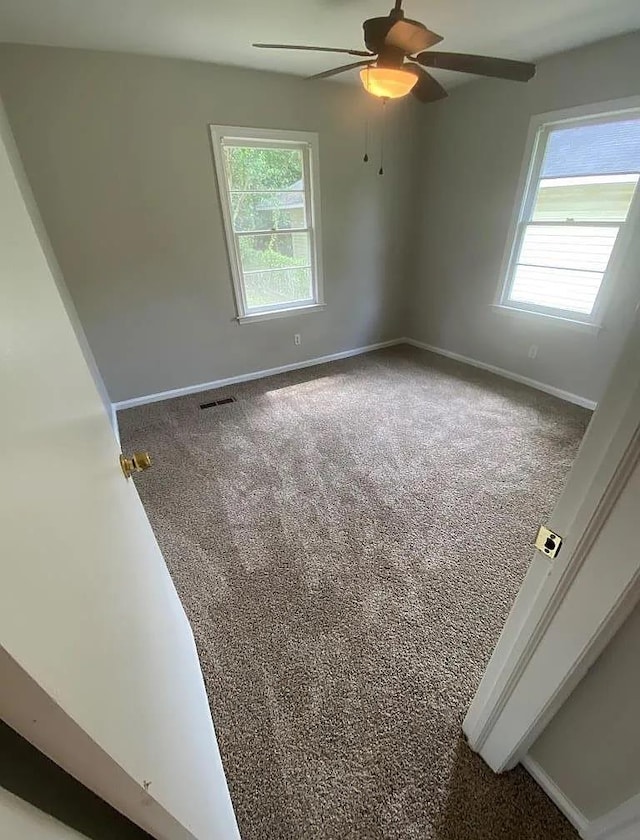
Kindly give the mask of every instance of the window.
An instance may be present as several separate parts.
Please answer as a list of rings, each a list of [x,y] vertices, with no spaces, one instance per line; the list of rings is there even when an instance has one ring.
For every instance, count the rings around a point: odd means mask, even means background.
[[[599,322],[609,271],[622,228],[629,215],[640,175],[640,113],[636,111],[618,115],[583,118],[543,124],[538,130],[526,188],[510,250],[510,258],[500,301],[501,305],[594,324]]]
[[[214,158],[224,220],[239,321],[258,320],[322,308],[319,220],[319,201],[317,151],[317,135],[304,132],[274,131],[211,125]]]

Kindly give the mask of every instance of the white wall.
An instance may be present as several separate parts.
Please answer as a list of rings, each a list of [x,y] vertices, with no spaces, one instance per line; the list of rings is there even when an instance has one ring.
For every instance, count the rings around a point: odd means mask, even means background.
[[[85,836],[63,824],[0,787],[0,837],[4,840],[82,840]]]
[[[358,87],[188,61],[62,49],[5,45],[0,47],[0,90],[44,223],[113,402],[320,356],[400,336],[408,271],[404,232],[410,189],[411,110],[404,102],[388,105],[385,174],[379,178],[376,142],[370,150],[371,164],[362,164],[365,109],[372,107],[369,98]],[[245,325],[237,325],[208,132],[209,122],[315,131],[320,134],[320,168],[326,311]],[[293,346],[295,332],[302,333],[302,347]]]
[[[415,217],[414,240],[416,244],[412,317],[408,334],[416,339],[523,375],[592,400],[600,399],[640,293],[640,280],[637,269],[640,258],[640,236],[630,250],[602,331],[597,336],[542,318],[523,318],[490,309],[500,280],[500,268],[513,209],[530,118],[535,114],[640,94],[640,33],[634,33],[547,58],[539,63],[536,76],[527,85],[487,79],[454,90],[449,98],[422,111],[421,175],[419,184],[421,213]],[[538,357],[531,361],[526,355],[531,344],[539,345]]]

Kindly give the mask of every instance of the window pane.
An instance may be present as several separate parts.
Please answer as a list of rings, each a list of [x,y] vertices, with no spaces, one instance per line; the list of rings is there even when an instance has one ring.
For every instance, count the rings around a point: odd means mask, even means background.
[[[619,227],[576,226],[564,225],[551,226],[543,225],[529,225],[526,230],[518,259],[519,264],[577,269],[604,273],[618,233]]]
[[[248,310],[289,303],[308,302],[313,301],[312,280],[311,268],[290,268],[265,272],[258,272],[245,275],[244,280]]]
[[[245,191],[250,190],[267,191],[272,190],[283,191],[303,189],[303,168],[302,151],[297,149],[232,146],[223,146],[223,152],[230,191]]]
[[[640,117],[636,113],[624,119],[592,120],[554,125],[547,129],[541,165],[528,192],[523,209],[527,215],[524,232],[519,242],[519,252],[513,254],[513,272],[507,294],[507,301],[527,305],[532,308],[554,309],[586,315],[591,314],[621,227],[626,220],[640,180]]]
[[[232,223],[235,231],[274,230],[292,228],[303,228],[307,226],[304,191],[274,192],[231,192]]]
[[[626,219],[638,180],[638,175],[606,175],[548,179],[540,180],[532,217],[533,221],[618,221],[622,222]]]
[[[602,273],[576,271],[558,268],[540,267],[518,265],[515,270],[513,285],[509,297],[510,301],[570,311],[586,315],[591,314],[602,279]]]
[[[243,273],[260,270],[271,269],[277,269],[311,265],[309,233],[279,233],[256,235],[242,235],[238,237],[240,254]]]
[[[553,129],[549,134],[540,178],[548,178],[582,176],[605,174],[640,173],[640,118],[608,121]]]

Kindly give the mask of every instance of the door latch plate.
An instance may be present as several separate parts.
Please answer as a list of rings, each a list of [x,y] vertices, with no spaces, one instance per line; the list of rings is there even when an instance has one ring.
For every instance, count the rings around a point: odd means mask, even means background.
[[[555,558],[558,554],[563,540],[561,536],[553,532],[545,526],[540,526],[535,542],[535,547],[548,557]]]

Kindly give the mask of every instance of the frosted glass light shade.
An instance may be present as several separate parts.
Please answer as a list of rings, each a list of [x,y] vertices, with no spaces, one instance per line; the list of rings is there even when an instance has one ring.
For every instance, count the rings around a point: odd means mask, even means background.
[[[409,71],[397,68],[377,67],[365,67],[360,72],[360,77],[365,90],[375,96],[383,98],[399,98],[408,94],[418,81],[417,75]]]

